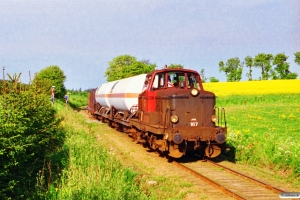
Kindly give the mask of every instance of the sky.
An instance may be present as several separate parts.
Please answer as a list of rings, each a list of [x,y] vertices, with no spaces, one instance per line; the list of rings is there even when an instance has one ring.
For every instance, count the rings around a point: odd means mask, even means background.
[[[138,60],[147,60],[151,63],[156,64],[158,69],[162,68],[166,64],[179,64],[199,72],[204,69],[206,78],[214,76],[221,81],[227,81],[224,72],[219,72],[219,62],[236,57],[243,61],[246,56],[254,57],[260,53],[270,53],[274,55],[284,53],[289,57],[290,71],[298,73],[300,78],[300,66],[294,63],[294,53],[300,51],[300,0],[241,0],[237,1],[227,0],[203,0],[199,1],[191,0],[171,0],[167,1],[155,0],[87,0],[83,1],[71,0],[0,0],[0,68],[5,67],[4,75],[7,79],[7,73],[11,75],[22,73],[21,79],[22,83],[29,83],[30,75],[33,79],[34,74],[51,65],[59,66],[67,77],[65,84],[67,89],[83,89],[95,88],[106,82],[105,72],[113,58],[124,54],[133,56]],[[253,79],[259,79],[260,71],[257,67],[254,71]],[[246,74],[249,68],[244,67],[242,80],[247,80]]]

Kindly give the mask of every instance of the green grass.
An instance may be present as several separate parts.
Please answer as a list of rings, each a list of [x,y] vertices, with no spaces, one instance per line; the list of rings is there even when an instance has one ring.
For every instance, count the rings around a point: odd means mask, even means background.
[[[61,115],[63,115],[65,119],[62,124],[67,132],[66,140],[63,148],[65,153],[64,155],[67,163],[65,167],[61,172],[61,176],[60,181],[52,183],[47,194],[47,199],[131,199],[149,199],[145,193],[140,189],[136,178],[138,174],[130,169],[123,166],[99,144],[94,134],[98,126],[95,124],[88,124],[82,116],[70,109],[65,109],[64,104],[56,103],[56,107]]]
[[[300,184],[299,178],[300,172],[300,160],[298,156],[300,150],[300,146],[298,142],[300,139],[299,131],[300,132],[300,94],[295,94],[293,95],[273,95],[245,96],[221,97],[218,101],[219,106],[225,107],[228,127],[228,137],[227,142],[235,151],[235,159],[238,161],[264,167],[269,167],[270,169],[281,170],[283,174],[295,182],[295,184]]]
[[[67,109],[61,101],[54,105],[64,117],[62,124],[67,132],[67,137],[63,150],[65,158],[62,155],[61,159],[65,161],[65,167],[62,171],[60,181],[53,182],[47,194],[47,199],[138,199],[184,199],[188,193],[193,193],[200,194],[196,191],[191,191],[194,185],[184,180],[180,177],[176,175],[169,177],[154,175],[148,166],[141,167],[138,172],[121,165],[119,161],[115,159],[114,154],[108,153],[111,152],[102,146],[101,135],[107,134],[111,131],[116,131],[104,124],[100,125],[96,123],[87,123],[85,117],[69,107]],[[149,185],[148,181],[156,181],[155,185]]]
[[[79,108],[85,106],[87,106],[88,102],[88,95],[85,93],[81,93],[83,94],[73,94],[69,95],[69,105],[74,108]]]
[[[287,104],[287,106],[292,103],[300,104],[300,94],[268,94],[264,95],[237,95],[225,96],[217,97],[217,102],[218,106],[226,107],[231,106],[243,105],[245,106],[249,105],[253,105],[270,104],[268,103],[275,104],[275,103],[282,104]]]

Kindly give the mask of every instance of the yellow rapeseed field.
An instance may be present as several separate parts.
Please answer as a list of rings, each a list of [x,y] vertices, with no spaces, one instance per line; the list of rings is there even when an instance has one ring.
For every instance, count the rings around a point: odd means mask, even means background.
[[[216,96],[242,95],[249,95],[272,94],[300,94],[300,79],[296,79],[292,80],[272,80],[256,81],[234,82],[227,82],[207,83],[203,83],[204,89],[207,91],[215,92]]]

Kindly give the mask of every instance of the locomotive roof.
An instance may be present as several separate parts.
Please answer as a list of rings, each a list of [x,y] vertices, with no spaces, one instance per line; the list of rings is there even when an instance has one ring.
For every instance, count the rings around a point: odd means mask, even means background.
[[[153,74],[154,73],[169,72],[190,72],[194,73],[199,74],[197,71],[189,69],[175,68],[162,68],[164,69],[159,69],[154,71],[147,74],[148,76]]]

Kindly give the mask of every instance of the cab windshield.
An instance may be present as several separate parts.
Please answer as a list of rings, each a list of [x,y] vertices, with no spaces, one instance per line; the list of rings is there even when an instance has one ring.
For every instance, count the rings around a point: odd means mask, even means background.
[[[151,88],[152,90],[163,89],[171,88],[175,87],[182,88],[195,88],[199,90],[202,88],[200,88],[199,79],[200,81],[199,76],[198,74],[189,72],[190,73],[184,72],[179,72],[165,72],[157,73],[154,77],[153,83]]]

